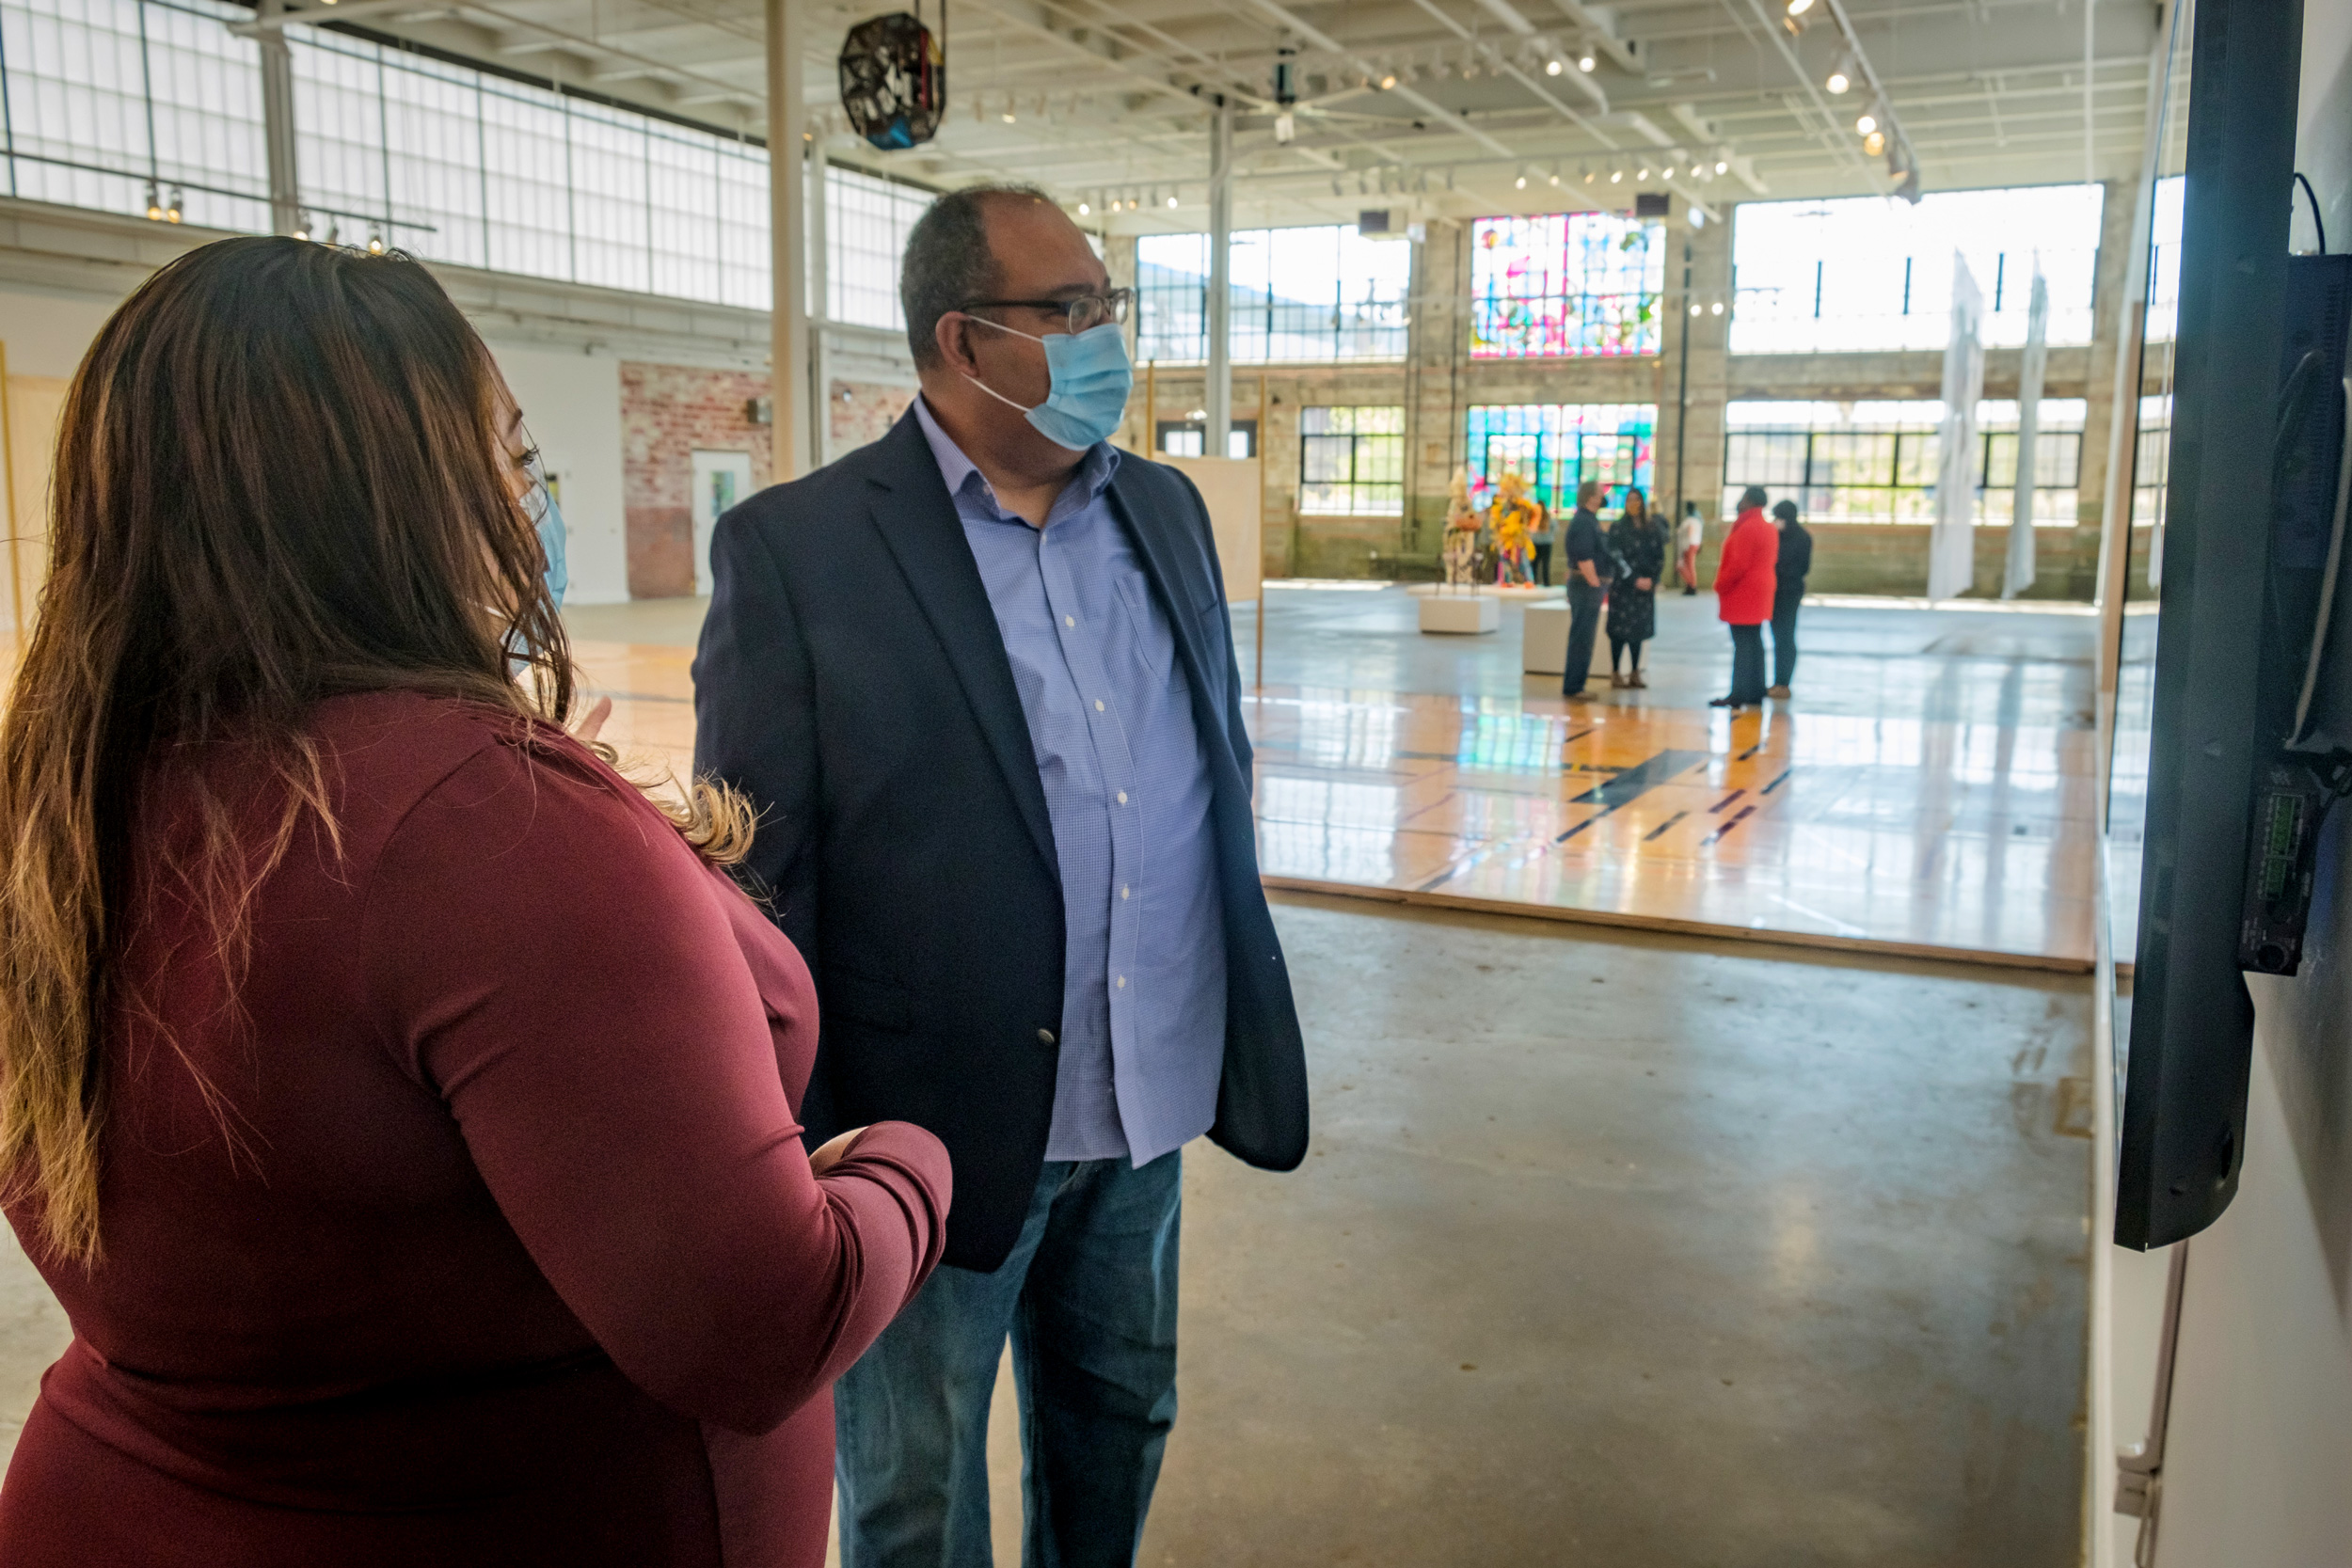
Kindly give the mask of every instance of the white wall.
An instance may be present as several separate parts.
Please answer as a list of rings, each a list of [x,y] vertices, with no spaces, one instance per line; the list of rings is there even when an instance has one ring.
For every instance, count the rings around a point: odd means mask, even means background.
[[[119,298],[39,293],[18,290],[0,290],[0,341],[6,344],[9,375],[70,378],[102,325],[119,303]]]
[[[2313,1568],[2352,1562],[2352,805],[2338,806],[2321,845],[2328,878],[2299,974],[2292,980],[2250,976],[2258,1021],[2243,1170],[2233,1205],[2212,1228],[2189,1242],[2157,1539],[2157,1568]],[[2332,250],[2352,244],[2352,7],[2342,0],[2307,0],[2296,162],[2318,193]],[[2315,236],[2298,201],[2293,245],[2307,249]]]
[[[606,356],[520,347],[492,340],[489,346],[524,412],[528,429],[551,474],[557,477],[567,534],[568,604],[624,603],[628,598],[623,482],[620,361]]]

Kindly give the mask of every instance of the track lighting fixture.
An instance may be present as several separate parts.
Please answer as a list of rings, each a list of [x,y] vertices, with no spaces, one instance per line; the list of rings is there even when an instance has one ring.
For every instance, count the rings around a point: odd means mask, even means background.
[[[1524,191],[1528,182],[1526,175],[1522,173],[1516,178],[1515,188]]]
[[[1878,121],[1873,114],[1866,112],[1857,119],[1855,125],[1856,132],[1866,136],[1878,130]]]
[[[1613,168],[1610,173],[1610,181],[1613,184],[1621,182],[1624,177],[1622,169]]]
[[[1166,207],[1172,210],[1178,207],[1178,196],[1172,192],[1167,196],[1165,202]]]
[[[1729,166],[1726,160],[1719,158],[1714,166],[1714,172],[1719,175],[1726,173]]]
[[[1874,131],[1864,136],[1862,144],[1866,154],[1875,157],[1881,154],[1885,149],[1886,139],[1883,132]]]
[[[1563,74],[1565,68],[1563,61],[1557,58],[1552,58],[1546,63],[1546,73],[1554,77]]]
[[[1842,59],[1830,72],[1824,84],[1827,91],[1835,96],[1845,93],[1851,87],[1851,78],[1847,62]]]
[[[1580,71],[1590,74],[1596,68],[1597,58],[1588,47],[1580,56],[1577,63]]]
[[[1090,204],[1083,198],[1077,204],[1077,214],[1082,216],[1089,215],[1091,211]]]
[[[157,186],[151,181],[147,187],[146,215],[150,221],[158,222],[164,221],[165,214]]]
[[[367,244],[367,248],[370,253],[375,255],[382,255],[386,247],[384,239],[379,230],[372,228]]]
[[[181,189],[175,186],[171,190],[165,213],[165,221],[177,225],[183,221],[183,198]]]
[[[1646,182],[1650,178],[1651,170],[1645,164],[1639,170],[1636,176],[1637,182]]]
[[[1811,8],[1815,0],[1786,0],[1785,11],[1788,16],[1792,18],[1804,16]]]

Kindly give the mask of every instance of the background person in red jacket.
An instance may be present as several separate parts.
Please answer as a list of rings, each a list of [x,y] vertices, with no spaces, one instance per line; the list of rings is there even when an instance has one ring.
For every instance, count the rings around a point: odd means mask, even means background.
[[[1728,695],[1712,700],[1711,706],[1737,708],[1762,705],[1766,690],[1762,626],[1772,618],[1775,593],[1779,535],[1765,516],[1766,491],[1751,485],[1740,496],[1737,519],[1724,545],[1716,578],[1720,618],[1729,626],[1734,650],[1732,687]]]

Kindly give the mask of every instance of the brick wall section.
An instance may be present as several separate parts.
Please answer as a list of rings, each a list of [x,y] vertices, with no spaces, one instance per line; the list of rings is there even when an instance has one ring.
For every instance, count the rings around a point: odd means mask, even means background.
[[[917,389],[911,387],[834,379],[831,384],[828,419],[833,455],[837,458],[883,437],[910,405]]]
[[[755,490],[769,483],[772,470],[770,428],[749,422],[745,404],[771,392],[770,377],[755,372],[627,362],[621,368],[624,495],[628,586],[632,598],[690,595],[694,587],[691,509],[691,454],[696,450],[749,452]]]

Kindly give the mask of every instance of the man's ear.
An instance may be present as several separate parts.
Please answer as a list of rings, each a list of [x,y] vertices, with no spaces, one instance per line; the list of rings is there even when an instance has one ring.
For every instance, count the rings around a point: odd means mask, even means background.
[[[976,375],[978,368],[969,347],[970,319],[960,312],[942,314],[934,324],[934,342],[947,367],[965,375]]]

